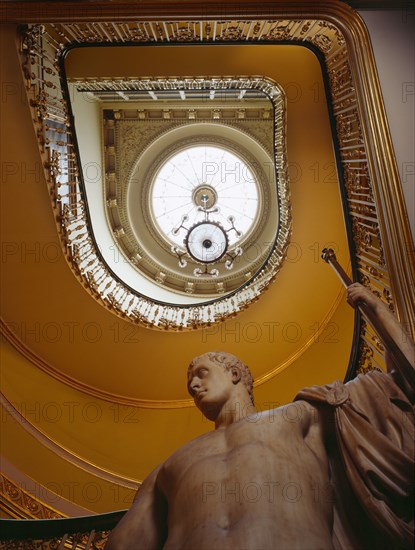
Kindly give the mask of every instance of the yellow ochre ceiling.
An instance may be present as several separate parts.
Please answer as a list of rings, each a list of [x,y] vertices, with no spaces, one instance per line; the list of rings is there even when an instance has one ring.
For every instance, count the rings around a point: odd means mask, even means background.
[[[30,113],[25,97],[18,58],[13,42],[15,29],[3,33],[2,64],[5,77],[23,91],[8,98],[10,108],[5,109],[2,125],[4,157],[11,165],[2,189],[2,226],[3,246],[2,317],[15,348],[4,343],[3,394],[24,414],[26,404],[38,403],[39,413],[28,416],[29,423],[57,448],[43,446],[7,416],[4,456],[29,476],[45,486],[52,478],[60,484],[62,496],[95,512],[127,507],[135,484],[182,443],[212,428],[190,403],[185,384],[187,364],[194,356],[210,350],[224,350],[234,353],[250,366],[256,382],[256,397],[260,410],[290,401],[301,387],[344,377],[348,363],[353,331],[353,311],[347,306],[341,285],[331,269],[320,259],[321,249],[329,243],[335,250],[342,266],[350,266],[328,110],[321,68],[315,54],[305,47],[280,45],[150,46],[75,49],[69,53],[65,63],[68,77],[227,76],[263,75],[276,81],[287,94],[287,142],[293,227],[287,258],[273,284],[255,304],[227,322],[191,332],[173,333],[139,327],[112,314],[87,293],[75,278],[61,250]],[[63,481],[70,475],[84,484],[91,480],[100,484],[103,497],[94,502],[79,491],[71,496]],[[42,412],[46,403],[57,403],[62,415],[57,421]],[[118,483],[127,496],[122,502],[115,500],[109,484]],[[75,403],[72,417],[64,403]],[[39,461],[30,450],[32,445],[39,454]]]

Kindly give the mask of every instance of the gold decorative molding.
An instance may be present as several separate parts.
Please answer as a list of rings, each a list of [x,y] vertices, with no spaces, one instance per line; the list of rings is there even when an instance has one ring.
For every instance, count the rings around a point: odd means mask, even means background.
[[[38,427],[29,419],[23,416],[19,410],[0,392],[0,406],[20,425],[38,441],[57,455],[78,468],[94,476],[109,482],[134,490],[140,485],[141,481],[136,480],[122,476],[114,472],[98,466],[90,461],[78,455],[60,444],[49,436]]]
[[[173,400],[150,400],[134,398],[130,398],[110,393],[103,390],[99,390],[92,386],[83,383],[74,378],[63,373],[42,359],[25,345],[21,340],[8,326],[1,318],[0,321],[0,334],[20,353],[29,361],[38,368],[60,382],[74,389],[83,393],[102,400],[127,406],[142,408],[159,409],[170,409],[194,406],[193,399]]]
[[[43,502],[18,485],[3,473],[0,473],[0,508],[9,515],[17,519],[28,518],[45,519],[62,518],[67,516],[57,511],[57,510]]]

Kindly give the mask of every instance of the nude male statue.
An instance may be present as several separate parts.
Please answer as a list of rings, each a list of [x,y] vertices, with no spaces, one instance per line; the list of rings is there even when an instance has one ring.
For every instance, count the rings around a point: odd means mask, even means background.
[[[379,473],[375,456],[373,467],[362,466],[378,476],[368,488],[380,502],[374,514],[375,532],[384,524],[390,526],[386,534],[370,539],[369,525],[349,518],[349,512],[365,519],[365,506],[354,493],[365,495],[366,488],[358,486],[361,481],[351,465],[351,483],[337,471],[343,467],[337,455],[340,447],[347,461],[347,446],[355,439],[349,439],[345,418],[353,427],[366,419],[366,413],[360,413],[360,385],[347,389],[350,384],[313,389],[294,403],[270,411],[256,412],[252,392],[253,380],[248,369],[239,359],[227,353],[204,353],[192,361],[188,370],[188,389],[197,406],[208,419],[214,422],[215,430],[199,437],[180,448],[146,478],[138,492],[133,505],[110,535],[106,550],[166,549],[197,550],[247,549],[251,550],[284,549],[326,550],[342,548],[390,548],[391,540],[396,540],[395,531],[406,532],[396,548],[404,547],[412,541],[410,511],[400,504],[395,505],[395,495],[390,496],[390,483],[399,483],[400,475],[407,476],[406,458],[411,455],[410,443],[402,443],[403,435],[397,437],[398,452],[404,455],[402,465],[389,466],[388,452],[395,458],[395,450],[379,451],[380,462],[387,462],[385,476]],[[386,330],[395,337],[407,359],[414,365],[414,343],[402,337],[402,328],[386,306],[369,291],[357,283],[348,287],[348,300],[353,305],[362,300],[370,306]],[[385,427],[376,426],[372,434],[363,426],[363,441],[386,436],[386,447],[399,429],[394,419]],[[335,421],[342,439],[337,446],[327,427],[330,422],[333,433]],[[406,396],[392,383],[392,395],[399,395],[399,403],[408,402]],[[377,513],[389,515],[389,506],[395,516],[377,521]],[[368,393],[372,393],[384,383],[375,379]],[[370,408],[375,408],[384,396],[381,390]],[[398,487],[397,493],[408,492],[407,487]],[[389,425],[396,431],[389,437]],[[343,497],[351,500],[344,506]],[[385,378],[393,375],[376,373]],[[378,497],[383,490],[386,496]]]

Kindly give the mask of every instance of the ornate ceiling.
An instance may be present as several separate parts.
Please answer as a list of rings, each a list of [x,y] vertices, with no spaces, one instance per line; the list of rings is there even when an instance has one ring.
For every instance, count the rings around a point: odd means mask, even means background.
[[[224,349],[240,356],[253,369],[257,404],[261,410],[290,401],[300,387],[344,377],[348,365],[354,329],[353,311],[345,304],[342,286],[319,256],[323,246],[335,247],[340,263],[350,270],[349,246],[343,217],[342,196],[351,220],[359,272],[390,304],[399,277],[405,278],[405,268],[390,282],[388,266],[399,251],[392,250],[385,235],[394,235],[393,230],[380,230],[377,201],[388,192],[378,174],[393,173],[386,155],[377,156],[378,147],[367,147],[382,141],[381,129],[369,127],[379,114],[360,76],[369,74],[370,61],[359,57],[359,72],[354,52],[361,51],[360,33],[356,42],[350,39],[346,18],[341,11],[342,31],[327,21],[294,18],[276,22],[265,20],[243,26],[230,20],[214,26],[230,43],[172,45],[178,29],[167,21],[160,21],[160,46],[152,43],[119,47],[83,47],[70,50],[64,64],[67,77],[73,81],[138,78],[149,79],[197,76],[260,75],[276,82],[286,96],[286,171],[291,197],[292,234],[280,272],[248,309],[239,306],[222,324],[196,323],[191,331],[156,330],[131,317],[118,305],[131,300],[119,290],[101,295],[97,263],[76,263],[80,248],[67,246],[85,238],[63,214],[78,215],[78,187],[70,188],[72,179],[49,175],[51,152],[66,135],[66,124],[46,130],[43,112],[61,108],[60,95],[49,102],[36,95],[36,88],[57,93],[56,75],[49,73],[43,88],[35,61],[22,71],[13,27],[3,33],[2,66],[6,80],[22,90],[30,83],[29,97],[11,93],[2,125],[7,136],[2,145],[11,170],[3,187],[2,218],[6,246],[2,290],[3,345],[4,369],[2,382],[5,444],[2,451],[7,462],[39,488],[47,487],[60,498],[90,511],[104,511],[128,507],[134,488],[149,471],[184,442],[212,428],[197,413],[185,391],[186,366],[193,356],[212,349]],[[100,205],[103,224],[109,233],[120,225],[123,209],[116,213],[107,201],[120,198],[121,190],[112,186],[111,175],[105,184],[91,188],[90,208]],[[82,167],[95,162],[104,174],[114,172],[101,167],[104,144],[101,109],[97,109],[99,124],[91,125],[78,113],[76,133],[97,146],[81,158]],[[381,354],[371,333],[363,331],[361,357],[365,362],[382,363]],[[78,39],[95,36],[84,25],[55,26],[43,40],[72,33]],[[228,147],[234,133],[249,125],[244,121],[237,127],[221,121]],[[284,41],[296,33],[314,44],[316,51]],[[231,37],[252,32],[262,43],[232,43]],[[244,129],[244,133],[269,155],[268,142]],[[251,148],[244,145],[245,159],[250,163]],[[110,38],[115,25],[102,25]],[[122,108],[118,121],[125,122],[127,108]],[[38,46],[32,45],[32,58],[39,56]],[[405,312],[404,300],[396,300],[400,311]],[[195,128],[193,121],[177,128]],[[159,290],[165,287],[151,274]],[[188,23],[178,35],[185,38]],[[161,121],[170,123],[160,109]],[[143,19],[139,28],[150,28]]]

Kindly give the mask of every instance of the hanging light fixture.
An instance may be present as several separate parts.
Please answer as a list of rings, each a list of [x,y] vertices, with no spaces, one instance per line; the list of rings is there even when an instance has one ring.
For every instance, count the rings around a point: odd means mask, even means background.
[[[210,185],[203,183],[195,189],[192,195],[192,200],[198,211],[204,213],[206,219],[193,224],[189,229],[184,225],[188,219],[187,215],[182,216],[180,225],[171,231],[175,236],[183,229],[185,233],[183,241],[184,250],[176,246],[172,246],[171,250],[178,258],[180,268],[186,267],[188,261],[192,261],[204,267],[197,266],[192,273],[197,277],[207,276],[216,277],[220,275],[217,267],[210,269],[212,265],[217,264],[224,260],[225,269],[232,269],[235,258],[243,254],[243,250],[239,245],[231,252],[229,248],[229,241],[228,232],[235,231],[238,238],[243,235],[235,226],[235,218],[230,215],[227,219],[231,225],[227,230],[216,220],[212,219],[213,215],[220,212],[220,208],[216,206],[217,196],[215,189]]]

